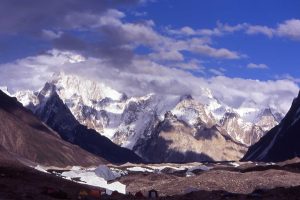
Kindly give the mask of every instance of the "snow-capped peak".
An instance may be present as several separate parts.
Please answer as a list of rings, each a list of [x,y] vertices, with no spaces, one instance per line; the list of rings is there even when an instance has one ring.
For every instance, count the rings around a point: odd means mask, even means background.
[[[62,72],[54,74],[52,78],[39,93],[35,93],[27,91],[18,93],[15,95],[25,106],[38,105],[41,109],[48,98],[55,92],[62,101],[70,110],[75,118],[82,124],[92,129],[107,137],[117,144],[132,149],[142,140],[149,138],[158,124],[166,119],[168,112],[178,119],[193,127],[197,128],[201,126],[210,128],[216,125],[220,127],[237,141],[250,146],[254,142],[255,142],[268,130],[277,124],[276,120],[268,115],[266,111],[261,117],[257,117],[261,110],[254,102],[249,102],[238,108],[232,108],[216,98],[209,89],[203,88],[199,88],[202,92],[201,96],[182,95],[158,94],[151,93],[143,96],[129,97],[107,86],[103,83],[68,74]],[[260,119],[256,121],[253,119]]]
[[[102,83],[97,82],[90,80],[84,79],[78,76],[74,75],[68,75],[62,72],[55,74],[52,78],[52,79],[51,83],[55,84],[57,88],[59,96],[63,97],[63,99],[69,99],[73,97],[71,96],[77,95],[81,96],[83,101],[86,105],[91,105],[91,101],[98,101],[105,98],[109,98],[113,100],[120,100],[123,96],[124,95],[111,88]]]
[[[6,94],[10,96],[12,95],[8,92],[8,90],[7,86],[0,86],[0,90],[4,92]]]
[[[34,92],[27,90],[23,91],[18,91],[14,94],[12,95],[15,96],[18,100],[18,101],[22,103],[23,106],[28,107],[32,104],[33,105],[35,106],[36,105],[40,102],[39,101],[37,97],[34,93]]]

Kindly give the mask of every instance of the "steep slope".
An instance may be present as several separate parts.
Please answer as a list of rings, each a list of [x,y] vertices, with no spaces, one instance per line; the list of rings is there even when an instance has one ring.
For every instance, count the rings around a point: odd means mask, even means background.
[[[82,125],[77,121],[68,108],[59,97],[57,93],[54,85],[47,83],[45,86],[37,96],[40,102],[39,106],[35,108],[35,114],[44,122],[54,130],[58,132],[61,137],[65,140],[71,143],[75,144],[88,151],[94,154],[102,157],[111,162],[117,163],[134,162],[142,162],[141,158],[136,155],[135,153],[128,149],[120,147],[112,142],[107,138],[101,135],[92,129],[88,129],[86,126]]]
[[[257,142],[264,134],[265,133],[260,126],[255,125],[255,124],[243,121],[243,119],[236,113],[230,112],[226,112],[228,113],[225,113],[223,118],[220,120],[220,124],[232,138],[236,141],[246,145],[249,146]]]
[[[249,160],[253,161],[257,161],[274,162],[282,161],[293,158],[300,155],[300,144],[299,146],[300,136],[299,132],[300,130],[300,92],[298,96],[294,100],[290,109],[284,118],[279,125],[275,127],[271,130],[254,145],[250,147],[248,151],[242,160],[245,161]]]
[[[47,165],[63,166],[70,165],[77,165],[88,166],[106,162],[106,161],[87,152],[74,145],[72,145],[62,140],[57,134],[42,123],[28,110],[23,107],[15,98],[11,98],[1,91],[0,92],[0,145],[5,151],[10,152],[24,158],[40,164]]]
[[[135,150],[144,158],[151,162],[184,162],[207,161],[214,161],[237,160],[243,156],[246,150],[245,146],[232,140],[222,128],[217,126],[207,127],[204,123],[200,121],[193,126],[178,118],[170,112],[167,112],[164,121],[158,123],[153,132],[154,132],[146,142],[142,143],[138,143]]]
[[[277,125],[278,125],[283,118],[285,116],[283,116],[279,113],[274,111],[270,108],[266,108],[260,112],[256,118],[255,123],[255,125],[259,127],[264,131],[266,132],[270,130]]]
[[[127,98],[126,95],[106,86],[102,83],[89,80],[77,76],[58,73],[52,79],[49,83],[55,85],[57,94],[68,107],[74,116],[81,124],[85,125],[89,128],[94,129],[117,144],[126,148],[133,149],[139,139],[145,137],[144,133],[151,124],[155,116],[163,120],[165,112],[170,111],[181,119],[189,123],[195,123],[190,120],[197,121],[197,115],[201,116],[204,121],[209,126],[213,123],[221,126],[236,140],[248,146],[253,144],[269,130],[280,122],[280,115],[276,109],[270,109],[270,112],[265,112],[266,108],[260,105],[251,100],[245,102],[238,108],[231,108],[215,98],[210,90],[206,88],[199,88],[202,92],[202,96],[194,99],[189,95],[180,96],[149,94],[144,96]],[[227,113],[237,114],[239,123],[232,123],[223,127],[221,120],[225,117]],[[24,104],[29,107],[37,102],[32,97],[33,92],[28,95],[16,95]],[[27,102],[31,98],[30,103]]]
[[[15,157],[12,153],[8,152],[5,148],[0,145],[0,166],[22,166],[22,165]]]

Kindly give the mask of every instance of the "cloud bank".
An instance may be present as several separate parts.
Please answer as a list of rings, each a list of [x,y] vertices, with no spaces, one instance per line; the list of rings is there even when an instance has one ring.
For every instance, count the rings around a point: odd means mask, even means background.
[[[263,34],[270,38],[279,37],[300,40],[300,20],[296,19],[287,20],[273,27],[243,23],[232,26],[218,22],[214,29],[194,29],[188,26],[177,29],[165,28],[163,32],[152,20],[129,21],[126,15],[122,10],[123,7],[145,4],[146,0],[84,0],[28,0],[24,1],[12,0],[1,0],[0,13],[0,37],[28,37],[45,43],[48,48],[38,55],[23,58],[0,65],[0,85],[7,85],[11,90],[28,89],[38,90],[49,78],[55,72],[63,71],[103,82],[119,91],[124,92],[130,96],[138,96],[151,93],[179,95],[190,94],[197,98],[205,92],[202,88],[210,88],[216,97],[233,107],[237,107],[247,104],[249,99],[258,104],[279,107],[282,112],[286,112],[293,98],[297,93],[299,88],[294,79],[288,76],[279,78],[281,80],[260,81],[256,80],[225,77],[227,69],[219,67],[211,68],[207,67],[205,60],[221,61],[230,60],[241,60],[248,56],[235,50],[217,46],[213,38],[237,32],[243,32],[248,35]],[[244,67],[264,69],[269,67],[265,64],[250,63]],[[214,77],[204,78],[200,76],[209,73]]]
[[[42,87],[45,82],[55,72],[63,71],[68,74],[73,74],[97,81],[103,82],[109,86],[130,96],[139,96],[151,93],[155,93],[165,95],[180,95],[191,94],[196,98],[201,99],[206,87],[211,89],[214,95],[226,104],[235,108],[249,104],[255,103],[259,105],[275,107],[284,113],[288,110],[293,98],[295,97],[299,90],[298,85],[291,80],[287,79],[263,81],[248,79],[224,77],[223,75],[210,78],[195,77],[193,74],[179,68],[171,68],[157,63],[148,59],[137,57],[134,58],[131,66],[125,69],[119,69],[111,66],[111,63],[99,58],[88,58],[69,52],[64,52],[57,50],[52,50],[46,54],[25,58],[12,63],[5,64],[0,66],[0,74],[11,75],[4,79],[0,78],[0,85],[6,85],[11,89],[31,89],[36,90]]]

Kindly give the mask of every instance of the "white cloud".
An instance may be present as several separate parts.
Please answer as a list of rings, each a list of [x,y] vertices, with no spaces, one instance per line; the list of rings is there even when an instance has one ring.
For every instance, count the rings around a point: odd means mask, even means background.
[[[167,28],[167,32],[172,35],[189,36],[224,36],[225,34],[238,32],[239,31],[243,31],[247,34],[252,35],[261,34],[271,38],[275,36],[288,38],[294,40],[300,40],[300,19],[290,19],[279,23],[278,23],[276,27],[271,27],[264,25],[258,25],[246,23],[243,23],[232,26],[232,25],[225,24],[218,22],[216,27],[211,29],[194,29],[188,26],[183,27],[179,29],[173,29]]]
[[[235,107],[239,107],[240,105],[247,104],[247,102],[252,101],[259,105],[269,105],[272,107],[278,108],[281,112],[285,113],[290,107],[291,103],[293,99],[297,94],[299,90],[299,86],[294,82],[290,80],[285,79],[273,81],[274,80],[263,81],[248,79],[236,78],[232,78],[219,76],[209,79],[210,87],[214,92],[215,95],[229,105]]]
[[[69,67],[74,63],[84,62],[86,60],[82,56],[68,52],[63,52],[56,50],[52,50],[44,54],[39,55],[25,58],[17,60],[13,62],[0,65],[0,85],[7,85],[10,90],[27,89],[37,89],[43,86],[46,80],[50,78],[54,72],[60,71],[63,66]]]
[[[227,49],[223,48],[219,49],[216,49],[207,45],[199,45],[191,44],[191,51],[194,52],[210,56],[216,58],[236,59],[238,59],[240,58],[240,56],[237,52],[231,51]]]
[[[300,20],[298,19],[290,19],[292,20],[287,20],[284,22],[278,25],[277,31],[277,35],[281,36],[282,37],[287,37],[291,39],[298,40],[300,40]]]
[[[74,27],[78,29],[83,29],[87,27],[94,29],[97,32],[101,33],[101,36],[105,38],[104,41],[109,41],[109,45],[111,49],[123,50],[121,49],[127,46],[126,51],[134,49],[141,46],[149,48],[150,52],[149,57],[155,60],[164,60],[181,61],[185,59],[181,51],[185,51],[207,56],[210,57],[220,59],[238,59],[241,57],[239,53],[225,48],[216,48],[211,45],[211,40],[205,37],[179,38],[181,39],[166,36],[158,32],[156,29],[155,23],[151,20],[142,21],[135,23],[125,22],[123,19],[125,15],[124,13],[114,9],[110,9],[100,15],[90,14],[89,13],[78,15],[77,13],[68,16],[68,24],[75,22]],[[103,53],[107,47],[107,43],[102,49],[102,44],[89,43],[82,40],[83,43],[74,47],[79,47],[82,52],[82,46],[84,51],[90,51],[90,54],[102,57],[96,53]],[[60,41],[62,47],[67,46],[73,47],[76,42],[72,39],[68,41],[71,38],[66,38]],[[121,55],[113,52],[111,52],[109,56],[113,56]],[[190,31],[188,27],[182,29],[187,32]],[[126,53],[124,58],[132,59],[128,57]],[[201,30],[205,32],[209,30]]]
[[[247,68],[254,69],[268,69],[268,66],[265,64],[261,64],[249,63],[247,66]]]
[[[253,25],[249,25],[246,30],[246,33],[251,35],[258,34],[262,34],[268,36],[270,38],[272,38],[275,32],[275,30],[266,26]]]
[[[300,83],[300,78],[299,77],[295,77],[289,74],[285,74],[281,75],[278,75],[274,77],[279,80],[282,79],[284,79],[292,81],[296,83]]]
[[[222,22],[217,22],[217,26],[219,30],[220,30],[224,33],[233,33],[239,31],[241,31],[245,29],[246,26],[247,28],[247,23],[238,24],[233,26],[225,23],[226,24],[220,23]]]
[[[60,31],[56,32],[51,30],[47,30],[45,29],[43,30],[42,31],[42,36],[46,39],[52,40],[55,39],[59,38],[62,36],[63,32]]]
[[[300,20],[298,19],[290,19],[278,24],[277,27],[274,28],[266,26],[254,25],[248,25],[248,27],[246,29],[246,33],[249,34],[262,34],[267,36],[270,38],[275,37],[273,36],[288,38],[294,40],[300,40]]]
[[[233,26],[226,24],[220,23],[222,22],[217,22],[217,26],[214,28],[210,29],[206,28],[200,29],[194,29],[188,26],[185,26],[179,29],[175,29],[167,28],[166,32],[173,35],[190,36],[222,36],[226,34],[227,33],[232,33],[243,30],[245,28],[246,24],[240,24]]]
[[[156,60],[160,61],[158,60],[173,61],[183,61],[184,59],[184,57],[179,51],[173,50],[169,51],[162,51],[154,53],[152,53],[149,55],[152,60]]]
[[[299,90],[299,86],[294,81],[286,79],[282,80],[276,80],[262,81],[238,78],[231,78],[223,76],[208,78],[197,77],[183,69],[186,66],[178,67],[170,67],[162,65],[143,57],[135,57],[128,68],[120,68],[112,67],[110,63],[105,60],[97,58],[92,58],[82,59],[82,57],[70,52],[64,52],[53,50],[46,54],[25,58],[12,63],[4,64],[0,65],[0,85],[6,85],[11,89],[39,89],[49,78],[53,72],[62,71],[79,75],[94,80],[101,81],[112,87],[129,95],[143,95],[152,92],[162,94],[168,94],[181,95],[189,93],[196,98],[201,98],[203,92],[202,88],[210,88],[217,98],[230,106],[237,108],[242,105],[246,104],[250,101],[262,106],[267,106],[278,107],[283,113],[287,111],[293,99],[297,94]],[[193,64],[201,64],[201,62],[195,60],[189,62]],[[224,69],[215,68],[221,73]],[[191,68],[196,68],[197,66],[190,65]]]
[[[205,74],[205,69],[207,69],[203,66],[201,61],[196,59],[193,59],[187,62],[185,62],[177,63],[173,64],[174,67],[177,67],[184,70],[189,70],[197,72],[204,74]]]

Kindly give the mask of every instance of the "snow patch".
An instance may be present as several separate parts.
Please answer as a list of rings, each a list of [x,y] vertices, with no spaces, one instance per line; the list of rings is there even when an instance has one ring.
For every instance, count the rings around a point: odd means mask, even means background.
[[[103,188],[107,189],[108,193],[113,192],[111,191],[116,191],[123,194],[126,194],[126,185],[123,184],[119,182],[116,182],[108,183],[107,180],[112,180],[116,178],[115,174],[107,167],[105,166],[100,166],[93,170],[89,169],[75,170],[64,172],[61,175],[68,180],[79,181],[75,179],[77,179],[81,180],[78,182],[85,184]]]
[[[132,168],[127,168],[128,171],[135,172],[150,172],[151,173],[155,171],[153,170],[141,167],[130,167]]]
[[[11,95],[8,91],[8,90],[7,86],[0,86],[0,90],[2,91],[9,96],[11,96]]]
[[[40,165],[38,165],[35,167],[33,168],[41,172],[48,173],[50,173]]]

